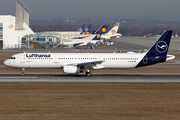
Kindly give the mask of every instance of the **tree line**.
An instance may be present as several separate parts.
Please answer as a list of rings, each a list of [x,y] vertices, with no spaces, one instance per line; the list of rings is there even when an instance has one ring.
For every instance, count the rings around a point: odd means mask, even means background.
[[[121,24],[120,29],[119,27],[118,33],[120,33],[124,36],[142,36],[146,35],[147,36],[160,35],[166,30],[173,30],[173,35],[177,35],[176,34],[180,35],[180,25],[174,26],[173,27],[166,25],[168,26],[161,26],[155,25],[157,26],[137,25],[136,26],[130,25],[125,25]],[[57,24],[51,24],[44,22],[40,22],[38,23],[33,23],[30,25],[31,29],[35,32],[53,31],[76,31],[82,26],[80,25],[65,24],[61,22]],[[103,24],[95,24],[97,25],[92,25],[91,30],[91,31],[95,30],[95,31]],[[112,28],[114,24],[109,24],[108,31]]]

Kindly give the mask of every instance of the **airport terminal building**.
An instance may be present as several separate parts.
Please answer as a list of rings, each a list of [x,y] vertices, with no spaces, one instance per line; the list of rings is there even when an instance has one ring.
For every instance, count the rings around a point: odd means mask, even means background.
[[[16,0],[16,18],[15,16],[7,15],[0,15],[0,48],[2,49],[17,48],[21,48],[21,45],[22,37],[26,35],[35,34],[29,27],[29,11],[22,2],[21,0]]]
[[[29,27],[26,23],[21,24],[23,25],[21,29],[17,29],[16,24],[16,17],[8,15],[4,15],[6,16],[0,16],[0,45],[1,49],[4,48],[2,49],[17,48],[21,48],[21,41],[23,36],[31,34],[35,34],[34,33]]]
[[[15,16],[9,15],[0,15],[0,49],[13,49],[28,48],[32,48],[35,46],[39,48],[55,48],[61,45],[62,44],[59,36],[57,38],[57,34],[52,32],[53,33],[43,33],[45,32],[38,33],[34,33],[29,26],[29,19],[30,11],[23,1],[21,0],[16,0],[16,14]]]

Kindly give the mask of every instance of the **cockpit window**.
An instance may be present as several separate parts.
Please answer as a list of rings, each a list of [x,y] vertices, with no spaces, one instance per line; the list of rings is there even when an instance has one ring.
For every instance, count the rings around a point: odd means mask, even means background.
[[[11,57],[8,59],[17,59],[15,57]]]

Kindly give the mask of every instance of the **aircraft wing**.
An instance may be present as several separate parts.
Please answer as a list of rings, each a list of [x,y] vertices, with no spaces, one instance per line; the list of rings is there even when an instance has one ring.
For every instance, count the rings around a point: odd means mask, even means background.
[[[74,39],[73,40],[69,39],[65,39],[64,41],[63,39],[63,45],[65,46],[72,45],[77,46],[84,43],[83,41],[79,41]]]
[[[105,67],[97,64],[100,64],[106,61],[102,60],[97,60],[95,61],[86,62],[78,63],[74,63],[66,64],[66,66],[83,66],[84,68],[95,69],[100,69]]]
[[[86,38],[92,36],[90,35],[80,35],[79,37],[73,38],[71,39],[81,39]],[[94,36],[94,35],[93,34],[93,36]]]
[[[79,45],[84,43],[85,42],[81,42],[73,44],[75,47]]]

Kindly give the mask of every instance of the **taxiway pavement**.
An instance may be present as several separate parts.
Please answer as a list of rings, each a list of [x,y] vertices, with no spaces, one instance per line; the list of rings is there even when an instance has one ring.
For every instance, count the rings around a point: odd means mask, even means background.
[[[90,77],[85,76],[87,75],[75,74],[53,74],[26,74],[25,76],[21,76],[18,74],[0,74],[0,82],[125,82],[129,83],[130,82],[134,82],[159,83],[165,83],[180,82],[180,74],[94,74]]]

